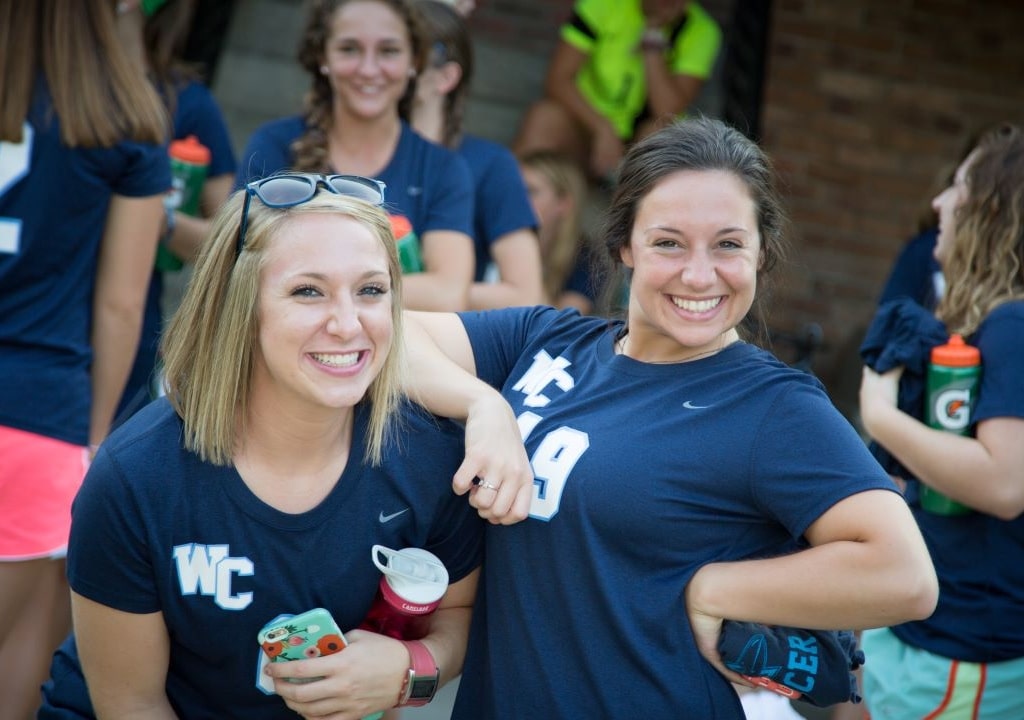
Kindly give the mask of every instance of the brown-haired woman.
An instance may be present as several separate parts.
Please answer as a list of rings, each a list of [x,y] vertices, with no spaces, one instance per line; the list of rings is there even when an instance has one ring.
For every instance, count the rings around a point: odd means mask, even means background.
[[[256,130],[242,155],[236,185],[286,169],[359,175],[381,179],[388,187],[388,212],[407,218],[414,234],[403,247],[406,308],[448,310],[466,309],[474,268],[472,239],[473,188],[469,170],[459,156],[418,136],[406,122],[415,79],[424,66],[426,51],[413,1],[409,0],[314,0],[298,58],[313,80],[302,115],[276,120]]]
[[[932,200],[940,225],[934,253],[945,277],[946,289],[935,312],[941,334],[958,333],[980,350],[982,373],[976,394],[956,394],[958,411],[968,423],[966,436],[928,427],[913,409],[896,405],[913,376],[902,365],[881,374],[865,367],[860,392],[860,416],[868,434],[911,473],[906,495],[934,560],[941,588],[937,610],[930,618],[864,634],[863,644],[870,661],[864,668],[865,699],[872,717],[881,720],[924,716],[988,720],[1024,716],[1024,565],[1019,561],[1024,553],[1024,336],[1024,130],[1008,125],[987,132],[958,168],[950,185]],[[924,486],[960,504],[959,509],[920,500]]]
[[[122,47],[114,0],[20,2],[0,0],[0,375],[0,506],[7,518],[0,528],[0,691],[6,716],[25,718],[38,703],[38,688],[50,655],[69,623],[63,562],[70,522],[70,505],[85,472],[90,450],[106,437],[139,340],[141,314],[163,213],[160,197],[170,186],[163,105],[145,77],[142,59]]]

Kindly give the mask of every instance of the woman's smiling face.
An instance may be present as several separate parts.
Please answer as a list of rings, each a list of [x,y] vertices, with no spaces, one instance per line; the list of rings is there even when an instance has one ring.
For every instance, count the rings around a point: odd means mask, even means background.
[[[259,332],[254,374],[254,386],[272,394],[280,406],[334,410],[353,406],[361,400],[381,370],[393,342],[392,297],[387,255],[382,244],[364,224],[344,214],[312,213],[289,218],[268,247],[259,289]]]
[[[388,113],[398,113],[398,105],[406,90],[414,65],[412,45],[405,22],[392,8],[375,0],[354,0],[339,7],[332,17],[330,30],[324,49],[324,63],[333,93],[346,112],[363,119],[372,119]]]
[[[761,248],[755,204],[744,182],[732,172],[717,170],[684,170],[665,176],[639,203],[629,245],[622,250],[622,260],[632,271],[629,308],[629,354],[637,360],[660,362],[684,360],[718,350],[739,337],[735,329],[749,311],[754,300]]]

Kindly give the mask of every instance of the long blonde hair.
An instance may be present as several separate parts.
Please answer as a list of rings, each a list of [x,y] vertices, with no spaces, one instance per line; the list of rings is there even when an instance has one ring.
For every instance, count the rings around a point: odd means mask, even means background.
[[[246,428],[258,331],[258,290],[268,244],[294,216],[325,213],[347,215],[366,226],[386,250],[391,288],[393,337],[391,349],[365,400],[372,403],[365,460],[379,465],[391,428],[390,420],[403,392],[406,353],[402,339],[401,274],[395,241],[387,215],[378,207],[351,197],[321,191],[306,203],[283,209],[268,208],[255,198],[250,202],[245,247],[236,259],[236,245],[246,189],[236,192],[220,209],[196,262],[194,274],[179,308],[164,335],[162,343],[168,398],[184,422],[185,447],[209,463],[228,465]]]
[[[937,309],[937,314],[951,332],[969,335],[976,331],[983,319],[999,305],[1012,300],[1024,299],[1024,133],[1018,126],[1006,124],[987,132],[978,143],[966,172],[966,197],[955,213],[954,238],[942,268],[948,287]]]
[[[565,155],[547,151],[539,151],[522,156],[519,161],[522,166],[538,173],[549,183],[559,199],[570,199],[574,210],[562,218],[552,243],[541,246],[544,293],[556,303],[574,269],[579,251],[583,243],[582,232],[582,210],[586,192],[586,181],[578,165]]]

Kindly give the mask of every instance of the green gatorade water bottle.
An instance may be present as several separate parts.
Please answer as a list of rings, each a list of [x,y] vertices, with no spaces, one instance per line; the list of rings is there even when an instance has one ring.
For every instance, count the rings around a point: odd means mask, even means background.
[[[390,215],[391,226],[396,242],[401,269],[403,274],[408,274],[422,272],[424,268],[420,253],[418,237],[414,231],[410,221],[403,215]]]
[[[199,216],[201,194],[210,161],[210,151],[193,134],[170,143],[169,150],[172,179],[172,189],[165,198],[165,206],[169,212],[176,210],[188,215]],[[161,243],[158,248],[156,264],[157,269],[163,271],[176,271],[182,268],[183,262]],[[169,221],[169,229],[174,225]]]
[[[977,348],[966,344],[960,335],[954,333],[946,344],[932,348],[927,378],[926,422],[930,427],[962,435],[968,435],[973,405],[975,401],[981,372],[980,353]],[[922,482],[920,488],[920,503],[923,509],[941,515],[959,515],[971,512],[970,508],[947,497]]]

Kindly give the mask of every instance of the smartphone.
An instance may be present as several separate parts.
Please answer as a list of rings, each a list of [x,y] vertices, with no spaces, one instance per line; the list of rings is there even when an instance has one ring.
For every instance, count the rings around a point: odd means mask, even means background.
[[[321,608],[315,608],[298,615],[279,617],[267,624],[258,634],[257,639],[264,652],[272,662],[280,662],[312,658],[333,654],[345,648],[347,644],[341,631],[328,610]]]

